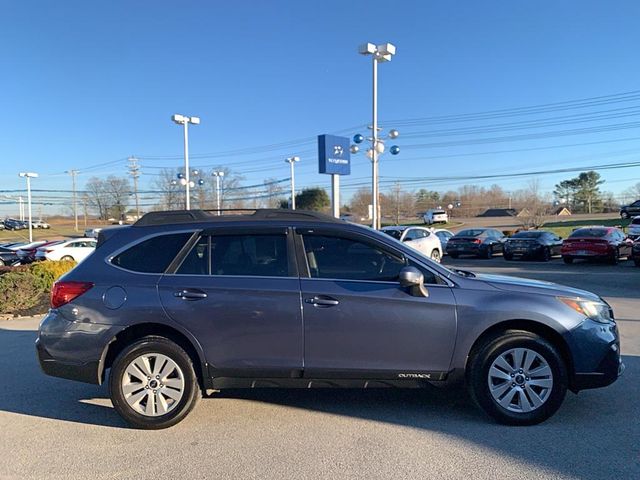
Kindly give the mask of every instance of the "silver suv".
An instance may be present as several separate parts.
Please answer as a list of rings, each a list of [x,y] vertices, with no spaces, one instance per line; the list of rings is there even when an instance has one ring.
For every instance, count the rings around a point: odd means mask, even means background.
[[[527,425],[544,421],[559,408],[567,390],[575,391],[612,384],[622,371],[618,331],[610,305],[592,293],[549,283],[448,269],[380,232],[315,213],[283,210],[259,210],[252,214],[218,216],[206,211],[150,212],[133,225],[102,230],[96,251],[54,285],[51,310],[41,323],[36,345],[40,365],[46,374],[97,384],[108,378],[113,407],[133,426],[152,429],[168,427],[184,419],[204,390],[243,387],[418,387],[464,379],[475,402],[488,414],[501,423]]]

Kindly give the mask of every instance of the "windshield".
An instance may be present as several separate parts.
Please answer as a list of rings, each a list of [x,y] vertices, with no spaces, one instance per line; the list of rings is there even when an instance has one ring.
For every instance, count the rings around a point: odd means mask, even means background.
[[[582,228],[572,232],[569,238],[578,237],[589,237],[600,238],[605,237],[608,233],[608,229],[598,228]]]
[[[541,237],[544,233],[545,232],[535,231],[522,231],[524,232],[519,232],[512,236],[511,238],[537,238]]]
[[[455,235],[457,236],[465,236],[476,237],[481,235],[486,231],[483,229],[468,229],[460,231]]]
[[[393,230],[390,229],[386,230],[381,230],[388,235],[389,235],[398,240],[400,240],[402,235],[402,231],[398,230]]]

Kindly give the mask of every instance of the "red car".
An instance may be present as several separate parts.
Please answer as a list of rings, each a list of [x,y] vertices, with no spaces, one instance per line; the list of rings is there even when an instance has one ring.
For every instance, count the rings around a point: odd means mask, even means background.
[[[600,260],[604,260],[616,265],[621,257],[629,258],[633,242],[625,236],[625,235],[620,229],[613,227],[586,227],[577,229],[571,233],[569,237],[563,241],[561,252],[563,261],[568,264],[572,263],[574,259]]]

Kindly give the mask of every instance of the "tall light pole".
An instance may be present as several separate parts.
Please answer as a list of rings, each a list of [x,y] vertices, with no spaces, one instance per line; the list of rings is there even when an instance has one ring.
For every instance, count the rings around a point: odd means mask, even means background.
[[[78,232],[78,223],[77,204],[76,181],[76,177],[79,171],[75,170],[71,170],[66,172],[69,173],[72,178],[73,200],[73,209],[75,221],[75,231]]]
[[[220,216],[221,214],[221,189],[220,182],[222,178],[223,176],[224,178],[224,171],[213,171],[212,174],[216,179],[216,188],[217,210],[217,215]]]
[[[37,178],[39,174],[31,172],[20,172],[19,176],[26,179],[27,185],[28,207],[28,216],[29,238],[29,243],[33,242],[32,227],[32,212],[31,189],[31,178]]]
[[[390,61],[396,51],[396,47],[390,43],[381,44],[377,46],[371,43],[367,43],[360,46],[358,50],[360,54],[372,56],[373,74],[372,113],[372,144],[371,148],[372,174],[372,226],[375,230],[379,228],[378,203],[379,196],[378,187],[378,156],[379,152],[377,114],[377,67],[378,63]]]
[[[285,158],[285,162],[290,164],[291,188],[291,210],[295,210],[296,207],[295,202],[295,182],[294,167],[295,163],[300,161],[300,157],[296,156]]]
[[[190,117],[178,114],[174,114],[172,117],[172,121],[177,124],[183,125],[184,131],[184,166],[186,178],[185,189],[185,206],[186,210],[190,210],[190,181],[189,168],[188,145],[188,124],[196,125],[200,124],[200,118],[194,116]]]

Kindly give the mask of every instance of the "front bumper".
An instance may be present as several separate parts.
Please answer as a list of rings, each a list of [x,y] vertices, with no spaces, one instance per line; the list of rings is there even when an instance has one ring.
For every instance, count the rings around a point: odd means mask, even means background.
[[[88,383],[101,384],[102,378],[104,357],[108,346],[123,327],[117,326],[96,324],[83,321],[70,321],[59,310],[50,310],[41,323],[36,344],[36,353],[41,368],[45,374]]]
[[[575,392],[586,389],[599,388],[612,384],[624,371],[625,367],[621,359],[619,335],[616,323],[604,324],[588,319],[568,333],[567,340],[572,353],[574,373],[570,381],[570,389]]]

